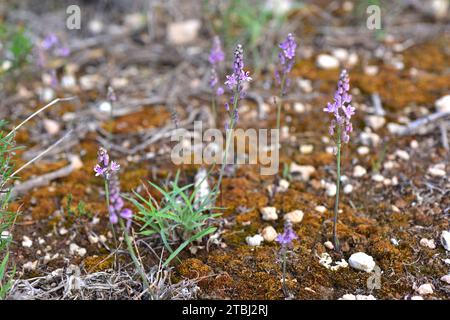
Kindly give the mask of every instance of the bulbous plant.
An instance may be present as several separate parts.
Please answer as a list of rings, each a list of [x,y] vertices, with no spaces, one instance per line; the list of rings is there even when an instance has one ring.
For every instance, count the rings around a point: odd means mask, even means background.
[[[323,111],[331,115],[331,119],[329,127],[329,133],[335,141],[336,147],[336,171],[337,175],[336,182],[336,193],[334,210],[333,233],[333,242],[335,250],[339,250],[339,242],[337,236],[337,228],[338,218],[339,202],[341,167],[341,150],[342,142],[348,143],[350,139],[350,134],[353,130],[351,119],[355,112],[355,108],[350,104],[352,100],[352,96],[348,93],[350,89],[348,72],[344,69],[341,73],[338,83],[337,89],[334,95],[334,101],[327,104]]]
[[[225,84],[232,94],[230,101],[230,103],[226,103],[225,107],[230,119],[226,124],[225,128],[226,132],[226,139],[225,148],[218,180],[213,193],[218,194],[218,190],[220,189],[223,176],[227,162],[228,153],[230,146],[231,140],[233,137],[233,131],[239,118],[238,107],[238,103],[241,98],[245,96],[244,83],[249,82],[253,79],[249,75],[249,71],[244,71],[244,66],[243,47],[239,43],[236,47],[234,54],[233,73],[226,76]]]
[[[98,153],[98,162],[94,168],[95,176],[101,176],[104,181],[105,198],[109,214],[109,219],[112,226],[113,234],[114,232],[114,225],[119,224],[123,231],[128,250],[137,270],[141,277],[145,287],[149,289],[149,283],[145,272],[136,256],[129,234],[129,230],[131,226],[133,215],[132,211],[128,208],[124,208],[124,202],[120,193],[120,185],[117,173],[120,169],[120,165],[116,161],[111,161],[108,153],[105,148],[100,147]]]
[[[296,53],[297,44],[293,35],[289,33],[286,38],[279,46],[280,50],[278,56],[280,69],[275,70],[275,77],[276,81],[280,87],[280,90],[278,102],[276,103],[277,107],[277,120],[276,125],[278,130],[280,129],[281,115],[282,97],[284,96],[286,89],[290,84],[290,80],[288,76],[294,66]]]
[[[284,226],[284,232],[276,237],[275,241],[281,245],[280,253],[282,258],[282,285],[283,291],[286,297],[288,296],[288,291],[286,285],[286,273],[287,255],[288,251],[292,248],[294,239],[299,239],[297,235],[293,230],[291,220],[287,219]]]

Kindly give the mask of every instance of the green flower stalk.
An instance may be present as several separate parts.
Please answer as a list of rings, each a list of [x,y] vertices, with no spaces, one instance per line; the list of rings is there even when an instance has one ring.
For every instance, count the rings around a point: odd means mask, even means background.
[[[339,206],[340,180],[341,178],[341,150],[342,142],[348,143],[350,138],[349,134],[353,131],[352,123],[350,122],[351,118],[355,113],[355,108],[351,105],[352,97],[349,93],[349,77],[347,71],[344,69],[341,73],[337,89],[335,93],[333,103],[328,103],[326,107],[323,111],[333,116],[332,117],[329,128],[329,134],[333,137],[336,144],[336,172],[337,176],[336,181],[336,194],[334,210],[333,231],[333,242],[335,250],[339,250],[339,243],[337,235],[337,229]]]

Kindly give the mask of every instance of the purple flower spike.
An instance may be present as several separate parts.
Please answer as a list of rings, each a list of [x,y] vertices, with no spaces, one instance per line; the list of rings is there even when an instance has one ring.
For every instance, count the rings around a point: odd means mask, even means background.
[[[213,44],[209,57],[209,61],[213,66],[216,65],[224,60],[225,56],[223,51],[222,50],[220,38],[217,35],[215,38],[214,36]]]
[[[283,233],[278,235],[275,240],[276,241],[282,246],[282,250],[292,246],[293,240],[298,239],[298,237],[292,228],[292,223],[288,220],[286,220],[284,227],[284,231]]]
[[[94,172],[96,173],[95,176],[100,176],[105,174],[107,169],[102,167],[98,164],[94,167]]]
[[[110,213],[110,220],[111,224],[117,224],[118,222],[118,216],[114,213]]]
[[[341,72],[336,91],[334,95],[334,101],[327,104],[323,111],[332,115],[333,117],[330,123],[329,130],[330,135],[333,136],[335,135],[335,129],[339,126],[341,130],[341,138],[344,143],[348,143],[350,139],[349,134],[354,130],[350,121],[352,117],[355,113],[355,108],[350,104],[352,100],[352,96],[348,93],[350,88],[348,72],[345,69]]]
[[[59,43],[58,37],[53,33],[51,33],[44,38],[41,45],[44,50],[49,50],[55,46]]]
[[[279,85],[281,83],[281,79],[280,72],[285,79],[287,74],[292,70],[295,60],[297,44],[293,35],[290,32],[286,38],[279,46],[281,50],[278,55],[280,66],[281,64],[281,71],[276,70],[275,74],[275,78]]]
[[[121,217],[128,220],[132,218],[133,214],[131,210],[127,208],[126,208],[122,210],[120,214]]]

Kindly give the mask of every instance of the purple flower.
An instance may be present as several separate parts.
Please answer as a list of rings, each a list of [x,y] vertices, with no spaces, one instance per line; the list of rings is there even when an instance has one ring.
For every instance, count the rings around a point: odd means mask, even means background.
[[[341,72],[336,91],[334,95],[334,101],[331,103],[327,103],[327,106],[322,110],[325,112],[333,115],[334,118],[330,121],[329,132],[331,136],[335,136],[335,130],[339,125],[340,129],[341,135],[340,139],[342,139],[344,143],[348,143],[350,139],[349,134],[354,130],[350,121],[352,117],[355,113],[355,108],[350,104],[352,100],[352,96],[348,92],[350,88],[348,72],[345,69]]]
[[[127,227],[131,226],[131,221],[133,214],[131,210],[127,208],[123,208],[125,204],[120,194],[120,185],[117,173],[120,169],[120,165],[115,161],[111,161],[106,149],[100,147],[98,153],[98,162],[94,168],[95,176],[101,176],[107,181],[109,190],[109,206],[110,222],[114,224],[118,223],[119,216],[127,221]]]
[[[253,79],[249,76],[249,72],[244,71],[243,48],[239,43],[235,50],[234,56],[233,71],[231,75],[226,76],[227,80],[225,83],[230,90],[240,94],[242,91],[242,86],[244,82],[249,82]]]
[[[223,95],[224,94],[224,90],[222,86],[219,86],[216,91],[216,95],[219,96]]]
[[[284,227],[284,232],[276,237],[275,241],[279,243],[282,247],[282,249],[285,249],[291,246],[292,246],[292,244],[293,240],[298,239],[298,237],[292,228],[292,223],[288,220],[286,220]]]
[[[297,45],[294,37],[290,32],[285,40],[279,45],[280,51],[278,55],[279,61],[281,67],[281,71],[277,70],[275,72],[275,78],[278,84],[281,84],[282,80],[281,79],[280,72],[283,76],[283,78],[286,78],[286,75],[291,71],[293,66],[295,62],[296,49]]]
[[[213,40],[213,44],[209,57],[209,62],[214,66],[223,61],[225,57],[224,52],[222,51],[220,38],[217,36],[215,36]]]
[[[62,57],[68,57],[70,54],[70,49],[68,47],[64,46],[58,48],[56,48],[55,53],[57,56]]]
[[[110,168],[112,172],[113,171],[118,171],[120,169],[120,165],[117,162],[113,161],[112,160]]]
[[[44,50],[49,50],[55,46],[59,43],[59,40],[57,36],[53,33],[51,33],[44,38],[41,44],[41,45]]]
[[[101,167],[98,163],[94,168],[94,172],[96,173],[95,176],[105,175],[104,174],[106,173],[107,169],[108,168]]]

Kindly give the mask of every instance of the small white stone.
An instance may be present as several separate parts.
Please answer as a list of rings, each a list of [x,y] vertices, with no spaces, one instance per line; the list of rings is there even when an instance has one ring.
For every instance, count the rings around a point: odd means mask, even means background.
[[[22,246],[25,247],[30,248],[32,246],[33,242],[29,237],[25,236],[23,236]]]
[[[346,62],[347,62],[348,66],[352,67],[356,65],[359,61],[359,57],[357,53],[355,52],[351,52],[349,56]]]
[[[431,167],[429,167],[428,172],[431,176],[438,177],[442,177],[446,175],[445,166],[444,164],[438,164]]]
[[[296,113],[304,113],[306,110],[306,108],[304,104],[299,102],[295,102],[297,103],[294,103],[293,108]]]
[[[49,88],[43,88],[41,92],[41,99],[45,102],[49,102],[54,99],[55,95],[55,93],[53,89]]]
[[[380,174],[375,174],[372,176],[372,180],[376,182],[383,182],[385,178]]]
[[[450,232],[446,231],[442,231],[441,236],[441,243],[444,248],[448,251],[450,251]]]
[[[368,115],[370,116],[366,116],[365,120],[368,126],[375,130],[377,130],[384,126],[385,122],[386,124],[386,119],[382,116],[372,115]]]
[[[388,123],[387,126],[388,131],[392,134],[402,134],[406,129],[407,128],[403,125],[402,125],[395,123]]]
[[[447,95],[442,97],[435,102],[435,106],[438,112],[450,112],[450,95]]]
[[[356,300],[356,296],[352,294],[345,294],[340,298],[338,299],[340,300]]]
[[[281,179],[279,182],[278,187],[278,191],[283,192],[287,191],[289,187],[290,183],[286,180],[285,179]]]
[[[368,65],[364,67],[364,72],[365,74],[370,76],[374,76],[378,73],[379,69],[378,66],[374,65]]]
[[[408,161],[410,158],[409,154],[407,154],[409,153],[403,150],[397,150],[395,153],[396,156],[403,160]]]
[[[37,268],[38,260],[36,260],[32,262],[30,261],[28,262],[23,265],[24,270],[32,271],[36,269]]]
[[[360,138],[363,145],[371,146],[375,146],[379,144],[381,140],[380,136],[375,133],[371,132],[369,128],[367,128],[368,130],[360,133]]]
[[[349,56],[349,52],[346,49],[342,48],[337,48],[333,50],[332,51],[333,56],[337,58],[341,63],[346,62]]]
[[[300,148],[300,153],[305,154],[311,154],[313,152],[314,146],[312,145],[301,145]]]
[[[299,165],[293,162],[290,166],[290,173],[292,174],[299,173],[302,181],[307,181],[309,180],[311,175],[315,172],[315,168],[313,166],[309,165]]]
[[[201,21],[196,19],[188,20],[169,24],[167,28],[167,33],[168,41],[172,44],[177,45],[181,45],[189,43],[196,39],[201,26]]]
[[[450,284],[450,274],[446,275],[445,275],[440,278],[440,280],[447,283],[448,284]]]
[[[430,249],[435,249],[436,247],[434,239],[430,239],[422,238],[419,243],[420,243],[420,245],[424,247],[428,247]]]
[[[424,300],[422,296],[413,296],[412,295],[411,300]]]
[[[80,247],[76,244],[75,243],[71,243],[69,246],[69,251],[71,255],[75,255],[76,254],[80,256],[81,257],[83,257],[87,252],[85,248]]]
[[[395,246],[398,246],[399,245],[399,241],[397,239],[393,238],[390,239],[391,243]]]
[[[61,84],[63,88],[70,89],[72,89],[76,87],[76,80],[74,76],[72,75],[64,75],[61,80]]]
[[[331,55],[325,54],[320,54],[317,58],[316,62],[318,67],[324,69],[335,69],[339,67],[339,60],[335,57]]]
[[[413,149],[417,149],[419,146],[419,142],[418,144],[417,140],[412,140],[410,143],[410,147]]]
[[[350,194],[353,190],[353,185],[349,184],[348,184],[344,186],[343,192],[346,194]]]
[[[275,207],[264,207],[260,209],[260,211],[262,215],[262,219],[266,221],[273,221],[278,219],[277,211]]]
[[[359,252],[352,254],[349,259],[349,263],[351,267],[355,268],[355,269],[367,272],[371,272],[374,268],[375,266],[375,262],[372,257],[362,252]]]
[[[334,197],[336,195],[337,189],[336,185],[333,183],[327,183],[326,186],[326,195],[330,197]]]
[[[44,127],[48,134],[52,135],[52,136],[57,134],[60,130],[60,126],[58,122],[51,119],[44,119],[43,122]]]
[[[357,152],[360,155],[367,155],[370,151],[370,149],[366,146],[360,146],[362,147],[358,147]]]
[[[112,107],[111,103],[107,101],[105,101],[101,102],[98,106],[99,110],[102,112],[106,113],[110,113],[112,109]]]
[[[416,289],[416,292],[421,295],[433,294],[433,288],[432,284],[428,283],[424,283],[426,284],[423,284]]]
[[[262,236],[265,242],[270,242],[274,241],[278,234],[277,233],[275,229],[271,226],[267,226],[263,229],[262,234]]]
[[[68,233],[68,230],[66,228],[62,227],[59,229],[59,233],[60,235],[64,235]]]
[[[302,221],[304,214],[302,210],[295,210],[285,214],[283,218],[290,221],[294,224],[299,223]]]
[[[99,20],[96,19],[89,21],[88,25],[88,29],[91,33],[96,34],[98,34],[102,32],[104,28],[104,26],[102,22]]]
[[[89,242],[92,244],[96,244],[99,242],[99,238],[96,235],[90,234],[89,233],[88,238]]]
[[[330,250],[334,250],[334,246],[332,242],[330,241],[326,241],[324,244],[325,247]]]
[[[359,177],[360,177],[364,176],[367,172],[367,170],[363,167],[359,165],[356,165],[353,170],[353,176],[358,178]]]
[[[264,239],[260,234],[257,234],[253,236],[247,236],[246,239],[247,244],[251,246],[260,246]]]
[[[316,205],[315,210],[320,213],[325,213],[327,210],[328,209],[324,206],[320,205],[318,206],[317,207]]]

